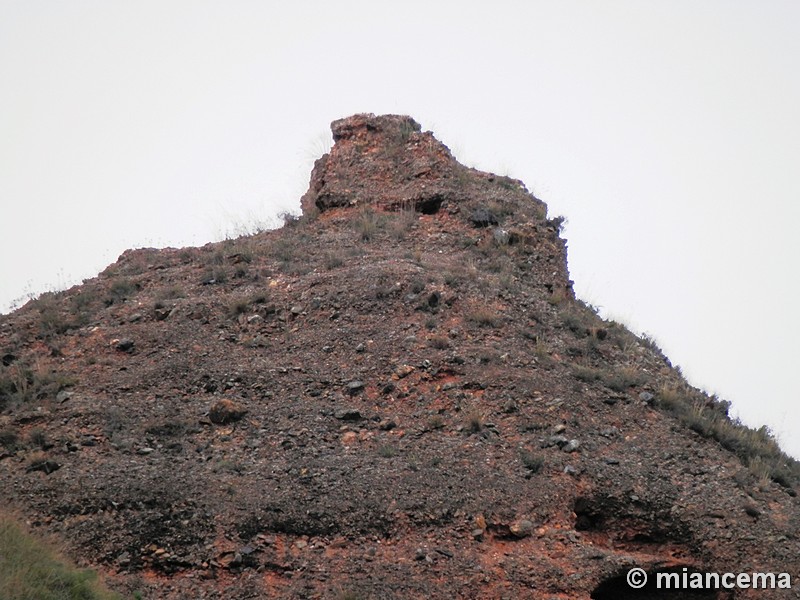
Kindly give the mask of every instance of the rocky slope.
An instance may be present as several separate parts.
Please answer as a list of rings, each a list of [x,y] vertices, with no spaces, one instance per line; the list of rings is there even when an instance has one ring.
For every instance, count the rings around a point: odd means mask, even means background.
[[[314,167],[301,218],[287,218],[284,228],[196,248],[128,251],[99,276],[62,293],[47,294],[0,320],[0,498],[36,525],[63,538],[72,556],[107,573],[118,590],[148,598],[750,598],[800,598],[800,505],[794,491],[800,468],[781,453],[766,431],[751,431],[726,418],[727,404],[689,387],[654,344],[599,316],[573,296],[559,220],[547,218],[545,205],[516,180],[466,168],[455,161],[448,149],[409,117],[357,115],[332,123],[335,145]],[[699,593],[631,592],[623,578],[633,565],[647,570],[791,572],[795,589]]]

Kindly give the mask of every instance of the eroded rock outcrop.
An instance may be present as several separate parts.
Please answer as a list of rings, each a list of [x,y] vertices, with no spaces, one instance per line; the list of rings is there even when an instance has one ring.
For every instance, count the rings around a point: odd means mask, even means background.
[[[511,199],[533,201],[543,210],[545,206],[528,193],[521,182],[470,169],[457,162],[448,148],[409,116],[359,114],[332,122],[331,128],[335,144],[330,152],[316,161],[311,177],[310,188],[301,201],[304,211],[324,211],[332,208],[367,205],[386,210],[413,208],[418,212],[431,214],[454,203],[482,196],[499,201]]]

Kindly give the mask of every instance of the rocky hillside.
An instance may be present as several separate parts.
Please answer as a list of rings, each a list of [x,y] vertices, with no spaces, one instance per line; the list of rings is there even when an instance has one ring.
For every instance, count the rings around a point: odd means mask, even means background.
[[[104,572],[125,597],[159,598],[457,598],[616,599],[637,598],[800,598],[800,504],[794,491],[800,480],[798,464],[783,454],[766,431],[750,430],[727,418],[727,403],[690,387],[653,342],[601,318],[573,296],[559,219],[548,219],[545,205],[516,180],[466,168],[455,161],[448,149],[409,117],[358,115],[332,123],[334,148],[315,163],[301,218],[287,217],[284,228],[195,248],[128,251],[97,277],[59,294],[46,294],[0,320],[0,499],[35,526],[62,538],[71,556]],[[795,589],[689,593],[631,592],[624,575],[635,565],[649,572],[790,572]]]

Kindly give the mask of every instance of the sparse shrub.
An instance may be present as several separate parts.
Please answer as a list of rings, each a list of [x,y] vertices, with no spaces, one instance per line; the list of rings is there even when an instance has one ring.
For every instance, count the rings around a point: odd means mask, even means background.
[[[55,370],[38,365],[34,367],[22,362],[17,362],[9,366],[0,366],[0,410],[10,404],[20,404],[55,395],[60,391],[75,384],[75,380],[68,376]]]
[[[7,428],[4,429],[0,430],[0,445],[6,450],[12,452],[16,450],[18,446],[18,435],[14,430]]]
[[[547,224],[555,229],[559,236],[562,232],[567,220],[564,216],[557,216],[553,218],[548,220],[547,219]]]
[[[538,473],[542,468],[544,464],[543,458],[539,455],[526,450],[522,450],[520,457],[524,467],[532,473]]]
[[[550,365],[553,361],[550,350],[546,343],[542,339],[537,339],[535,343],[533,351],[535,356],[539,362],[543,365]]]
[[[568,329],[580,337],[585,337],[589,332],[586,322],[586,319],[580,314],[571,310],[566,310],[561,316],[563,325]]]
[[[432,415],[428,418],[427,423],[427,428],[430,430],[438,430],[443,428],[445,424],[442,416],[437,414],[436,415]]]
[[[40,335],[44,338],[48,338],[66,332],[70,326],[68,322],[56,307],[46,309],[41,312],[39,322]]]
[[[605,385],[614,391],[619,392],[623,392],[632,387],[640,385],[645,382],[645,376],[633,366],[627,366],[612,372],[602,377]]]
[[[291,228],[296,226],[301,223],[301,215],[294,214],[288,211],[285,211],[278,214],[278,218],[283,222],[284,227]]]
[[[643,334],[639,339],[642,344],[647,348],[655,353],[660,357],[666,361],[668,361],[663,351],[659,345],[656,341],[651,335],[647,334]]]
[[[138,290],[138,286],[125,277],[120,279],[116,279],[111,285],[109,292],[110,303],[116,303],[125,301],[133,295]]]
[[[212,266],[219,266],[225,264],[225,252],[220,248],[218,248],[209,255],[205,263]]]
[[[185,296],[185,292],[183,288],[177,285],[171,285],[164,288],[160,289],[156,295],[156,299],[159,301],[163,301],[173,299],[182,298]]]
[[[507,176],[499,176],[495,178],[496,183],[501,187],[509,191],[519,190],[523,187],[519,181]],[[513,209],[506,203],[493,202],[489,206],[490,210],[496,214],[505,216],[513,213]]]
[[[418,294],[422,292],[425,288],[426,284],[423,280],[419,279],[413,279],[410,285],[410,291],[414,294]]]
[[[337,254],[331,253],[327,253],[324,257],[324,263],[325,267],[329,270],[340,267],[344,264],[344,260]]]
[[[501,325],[502,321],[502,317],[497,313],[487,308],[478,308],[467,314],[467,319],[472,322],[482,327],[497,327]]]
[[[388,228],[390,233],[395,239],[400,240],[404,239],[409,230],[412,228],[416,221],[417,216],[413,207],[404,207],[392,216],[388,222]]]
[[[449,339],[445,336],[441,335],[434,335],[429,338],[429,345],[435,349],[444,350],[450,347],[450,343]]]
[[[378,453],[380,457],[387,458],[395,457],[398,453],[398,449],[396,447],[389,445],[383,445],[378,448]]]
[[[46,434],[43,430],[39,428],[34,428],[29,434],[28,439],[30,444],[43,450],[52,447],[52,445],[48,443],[48,440]]]
[[[722,446],[733,453],[758,477],[768,476],[771,480],[787,488],[797,485],[800,480],[800,462],[784,454],[767,427],[752,429],[738,421],[727,417],[723,411],[724,403],[718,400],[710,399],[688,388],[683,390],[672,387],[662,387],[656,395],[656,406],[670,414],[691,430],[702,436],[715,440]]]
[[[353,226],[362,241],[371,241],[385,226],[386,222],[385,215],[377,213],[370,206],[362,209],[353,221]]]
[[[567,296],[566,291],[560,288],[557,288],[551,292],[547,299],[548,303],[554,306],[558,306],[562,304],[567,300]]]
[[[452,270],[444,272],[444,280],[445,284],[451,287],[455,287],[462,283],[464,279],[463,272],[456,270]]]
[[[65,332],[69,329],[74,326],[62,311],[56,300],[56,295],[50,291],[41,295],[33,304],[39,312],[38,322],[39,336],[44,339],[48,339]]]
[[[228,313],[230,317],[235,319],[239,316],[248,312],[249,308],[249,300],[245,298],[237,298],[231,302],[228,307]]]
[[[477,408],[473,408],[465,413],[465,430],[469,433],[477,433],[483,430],[484,424],[484,416]]]
[[[203,285],[224,284],[227,280],[227,271],[222,267],[213,267],[205,270],[202,274],[199,282]]]
[[[98,297],[95,289],[90,287],[84,287],[86,288],[72,298],[72,305],[71,312],[75,319],[74,325],[78,326],[83,326],[88,324],[92,307],[97,303]]]
[[[591,383],[600,380],[602,376],[601,372],[597,369],[580,365],[573,365],[572,370],[572,375],[578,380],[587,383]]]
[[[492,362],[495,358],[495,354],[489,350],[485,350],[478,353],[478,359],[480,364],[488,364]]]
[[[212,472],[217,473],[227,473],[242,474],[245,470],[244,466],[240,463],[232,460],[223,459],[216,462],[212,467]]]
[[[404,120],[399,125],[399,140],[401,143],[405,143],[409,141],[414,133],[420,130],[414,123],[410,121]]]

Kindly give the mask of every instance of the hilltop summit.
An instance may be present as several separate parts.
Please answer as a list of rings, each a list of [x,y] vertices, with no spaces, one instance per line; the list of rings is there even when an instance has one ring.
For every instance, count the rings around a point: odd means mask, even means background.
[[[316,162],[312,173],[310,189],[301,201],[304,211],[315,210],[323,211],[336,207],[368,205],[386,210],[410,208],[425,214],[431,214],[487,189],[484,182],[492,175],[471,172],[455,160],[447,147],[436,139],[431,132],[422,132],[419,124],[408,116],[361,114],[332,122],[331,128],[335,144],[330,152]]]
[[[0,321],[0,500],[33,525],[63,540],[68,554],[105,573],[120,592],[145,598],[500,598],[571,599],[797,597],[800,588],[747,591],[631,592],[624,576],[633,565],[650,573],[800,572],[800,469],[764,430],[753,431],[727,417],[728,403],[690,387],[653,341],[602,318],[573,295],[559,220],[517,180],[467,168],[410,117],[357,115],[333,122],[334,147],[316,162],[299,218],[287,218],[284,228],[194,248],[130,250],[91,281],[62,292],[43,295]]]

